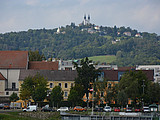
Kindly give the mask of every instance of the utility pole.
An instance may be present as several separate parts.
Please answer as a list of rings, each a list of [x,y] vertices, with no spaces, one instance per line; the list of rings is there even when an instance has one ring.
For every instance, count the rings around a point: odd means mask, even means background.
[[[143,90],[143,96],[144,94],[145,83],[144,85],[145,80],[141,80],[143,81],[143,86],[142,84]],[[142,97],[142,106],[144,106],[144,99]]]
[[[93,82],[93,86],[92,97],[92,111],[91,115],[93,115],[93,110],[94,104],[93,100],[94,102],[94,84]]]
[[[143,86],[142,84],[143,89],[143,93],[144,95],[144,91],[145,83],[144,85],[145,80],[143,80]]]

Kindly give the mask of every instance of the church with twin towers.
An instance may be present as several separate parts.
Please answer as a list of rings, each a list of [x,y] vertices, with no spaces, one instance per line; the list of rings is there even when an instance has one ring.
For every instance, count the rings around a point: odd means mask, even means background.
[[[90,15],[88,13],[88,18],[85,13],[84,18],[82,24],[85,25],[89,25],[90,23]]]

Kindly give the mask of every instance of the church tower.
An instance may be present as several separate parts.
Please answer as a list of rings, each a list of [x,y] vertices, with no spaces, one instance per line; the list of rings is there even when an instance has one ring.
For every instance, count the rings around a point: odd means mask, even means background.
[[[88,15],[88,20],[85,13],[84,17],[83,24],[83,25],[87,25],[90,24],[90,15]]]
[[[88,23],[90,23],[90,15],[88,15]]]

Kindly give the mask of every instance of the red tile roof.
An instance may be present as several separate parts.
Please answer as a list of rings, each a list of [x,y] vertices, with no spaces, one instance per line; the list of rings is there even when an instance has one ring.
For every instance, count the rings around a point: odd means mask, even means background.
[[[118,70],[135,70],[135,67],[118,67]]]
[[[118,70],[104,70],[104,76],[107,80],[111,81],[109,80],[114,81],[118,81]]]
[[[58,61],[54,62],[50,62],[40,61],[30,61],[29,64],[29,69],[40,70],[58,70]]]
[[[0,51],[0,67],[1,69],[5,69],[7,68],[7,69],[11,68],[15,69],[14,68],[22,69],[26,69],[28,65],[28,51]]]
[[[121,72],[126,72],[129,70],[103,70],[104,74],[104,76],[107,80],[112,81],[118,81],[118,73]],[[148,80],[154,81],[154,71],[152,70],[134,70],[137,71],[142,71],[146,76]]]
[[[0,80],[6,80],[6,79],[0,72]]]

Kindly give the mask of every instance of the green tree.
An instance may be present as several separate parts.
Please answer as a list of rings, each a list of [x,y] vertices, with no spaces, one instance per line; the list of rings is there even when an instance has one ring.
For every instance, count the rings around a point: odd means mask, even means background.
[[[123,108],[128,102],[128,98],[125,92],[123,91],[125,90],[123,90],[119,92],[117,96],[117,100],[118,104],[122,106]]]
[[[43,101],[46,97],[47,96],[47,92],[48,88],[47,89],[48,85],[47,86],[48,82],[48,79],[45,78],[41,75],[37,73],[35,76],[34,75],[32,79],[34,82],[33,88],[32,97],[35,102],[41,102],[39,103],[43,102]]]
[[[142,100],[147,101],[149,96],[148,92],[149,88],[150,84],[151,86],[151,81],[148,80],[145,74],[141,71],[129,71],[124,74],[122,76],[119,83],[119,91],[123,91],[122,90],[127,94],[127,96],[133,100],[134,100],[134,104],[135,103],[137,102],[137,98],[139,102],[141,100],[144,99]]]
[[[21,84],[20,97],[24,100],[33,99],[35,103],[38,102],[40,103],[44,101],[43,100],[46,98],[48,87],[47,89],[48,80],[42,76],[38,73],[36,75],[32,77],[33,76],[29,76],[25,78],[22,85]]]
[[[10,96],[10,98],[9,96],[10,101],[14,102],[20,98],[16,95],[18,94],[13,92]]]
[[[80,105],[81,105],[83,101],[82,99],[84,95],[84,90],[83,86],[79,84],[75,84],[75,86],[73,87],[71,87],[70,93],[68,97],[68,101],[73,105],[71,106]]]
[[[116,84],[111,87],[110,85],[106,91],[106,93],[107,93],[105,97],[105,101],[110,104],[114,101],[116,104],[117,102],[118,89],[118,85]]]
[[[32,98],[33,87],[34,83],[32,79],[32,76],[29,76],[25,78],[23,82],[23,84],[21,84],[20,93],[20,98],[23,100],[27,100]]]
[[[40,61],[45,60],[45,56],[44,55],[40,55],[39,51],[38,50],[34,51],[31,51],[30,49],[29,54],[29,61]]]
[[[150,87],[149,85],[149,91],[148,92],[149,96],[149,100],[148,100],[150,104],[157,103],[159,103],[160,105],[160,94],[159,96],[160,92],[160,87],[159,83],[152,83]]]
[[[97,79],[95,83],[93,84],[94,86],[94,91],[92,92],[96,92],[94,93],[93,94],[95,95],[94,98],[94,103],[97,104],[98,104],[99,101],[101,104],[101,98],[105,96],[101,96],[101,93],[104,92],[105,92],[107,84],[107,81],[106,80],[100,81]],[[96,93],[96,95],[94,94]]]
[[[79,63],[73,62],[73,63],[76,68],[78,75],[78,76],[75,81],[76,84],[81,84],[84,88],[84,90],[86,94],[87,100],[87,104],[88,102],[88,96],[90,83],[92,83],[96,81],[94,80],[98,77],[99,73],[99,70],[96,70],[91,60],[87,59],[89,58],[87,57],[83,59],[82,59],[80,63],[80,67],[78,64]]]
[[[53,104],[54,107],[56,105],[58,108],[60,103],[63,99],[63,93],[64,93],[61,88],[60,86],[55,86],[52,90],[50,97],[51,101]]]

